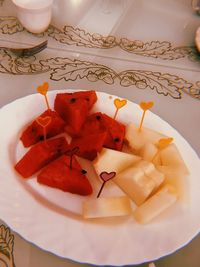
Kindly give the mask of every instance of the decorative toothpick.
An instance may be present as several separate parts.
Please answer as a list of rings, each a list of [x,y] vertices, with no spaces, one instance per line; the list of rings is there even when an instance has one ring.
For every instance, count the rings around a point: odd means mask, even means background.
[[[52,119],[50,116],[41,117],[41,116],[37,118],[36,121],[43,129],[44,142],[45,141],[46,143],[46,127],[51,123]]]
[[[159,139],[158,143],[157,144],[158,151],[157,151],[152,160],[153,161],[158,155],[161,150],[165,148],[170,144],[172,143],[174,139],[170,137],[169,138],[167,137],[168,138],[163,138]]]
[[[111,172],[109,173],[105,171],[100,173],[100,177],[103,181],[102,185],[98,193],[97,197],[98,199],[107,181],[111,180],[112,179],[116,176],[116,172]]]
[[[68,156],[70,156],[70,169],[72,169],[73,157],[78,151],[79,149],[79,147],[75,147],[73,148],[68,150],[64,153]]]
[[[174,139],[171,137],[167,138],[161,138],[158,142],[157,147],[160,151],[161,150],[165,148],[170,144],[172,143]]]
[[[41,94],[45,97],[45,101],[47,106],[47,109],[50,109],[49,102],[48,101],[47,94],[49,87],[49,86],[48,82],[44,82],[42,85],[38,86],[37,91],[37,92]]]
[[[153,107],[154,103],[155,102],[151,101],[149,102],[142,102],[139,104],[141,109],[143,110],[142,118],[140,122],[140,127],[139,125],[138,131],[141,131],[145,115],[147,110],[148,110]]]
[[[114,115],[114,119],[116,119],[116,117],[120,108],[124,107],[127,103],[127,100],[126,99],[122,100],[121,100],[117,98],[117,99],[114,100],[114,104],[116,108],[115,114]]]

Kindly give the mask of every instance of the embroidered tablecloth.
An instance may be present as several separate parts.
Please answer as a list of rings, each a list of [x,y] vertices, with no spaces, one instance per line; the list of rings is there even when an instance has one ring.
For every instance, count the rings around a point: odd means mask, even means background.
[[[47,81],[50,85],[50,90],[71,88],[80,89],[92,89],[120,96],[138,103],[142,100],[152,99],[156,104],[152,110],[178,130],[191,145],[199,156],[200,152],[199,134],[200,130],[200,108],[199,104],[200,92],[200,81],[199,77],[200,57],[194,45],[194,34],[200,23],[200,19],[192,10],[190,1],[182,0],[164,0],[160,1],[156,0],[145,1],[135,0],[97,1],[87,0],[54,0],[52,21],[45,33],[36,35],[27,32],[16,18],[16,11],[11,1],[7,0],[0,0],[0,45],[28,45],[37,43],[44,39],[48,39],[48,48],[37,55],[27,58],[19,58],[5,49],[0,49],[0,79],[1,83],[0,96],[0,107],[16,99],[35,92],[37,85]],[[0,267],[8,266],[13,267],[82,266],[82,264],[63,259],[44,251],[29,243],[7,226],[0,213]],[[199,251],[200,239],[198,235],[190,244],[173,254],[156,261],[156,266],[169,267],[175,266],[188,267],[199,267],[200,261]]]

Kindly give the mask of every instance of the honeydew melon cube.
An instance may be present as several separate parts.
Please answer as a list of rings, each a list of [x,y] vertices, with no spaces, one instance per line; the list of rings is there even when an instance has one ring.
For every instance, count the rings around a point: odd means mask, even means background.
[[[141,148],[141,149],[139,153],[139,154],[143,159],[147,161],[152,162],[156,165],[160,165],[161,164],[160,157],[159,155],[157,146],[155,144],[148,142]]]
[[[141,131],[138,130],[138,126],[134,124],[129,124],[126,128],[125,138],[128,142],[130,146],[133,150],[139,150],[148,142],[155,144],[159,141],[159,139],[166,137],[162,134],[158,132],[148,128],[142,127]]]
[[[138,152],[133,150],[133,148],[132,150],[128,143],[125,143],[125,141],[122,148],[122,152],[132,154],[138,155]]]
[[[117,175],[118,176],[114,177],[113,182],[117,184],[137,205],[139,205],[143,203],[153,190],[155,186],[155,184],[153,180],[146,176],[144,174],[143,170],[140,168],[130,167],[125,170]]]
[[[164,173],[161,172],[156,169],[150,173],[149,174],[148,176],[154,180],[156,187],[160,186],[161,183],[165,180],[165,176]]]
[[[158,153],[154,159],[153,158],[152,162],[155,166],[160,165],[161,165],[161,161],[159,153]]]
[[[86,200],[88,201],[83,202],[83,217],[86,218],[94,218],[120,216],[125,216],[131,214],[132,211],[131,206],[130,199],[126,196],[122,196],[118,197],[110,197],[102,198],[102,197],[94,199]]]
[[[144,173],[144,174],[148,176],[151,172],[155,170],[155,167],[153,163],[143,160],[140,161],[134,165],[136,167],[142,169],[142,170]]]
[[[187,174],[180,168],[168,166],[157,166],[156,168],[165,175],[165,179],[164,184],[169,184],[173,186],[176,190],[178,197],[183,203],[187,203],[189,198],[189,185],[187,177]]]
[[[162,188],[155,194],[146,201],[140,206],[138,207],[133,211],[133,215],[137,222],[144,224],[149,222],[161,213],[174,204],[177,200],[177,195],[175,189],[171,186],[166,184],[163,188]]]
[[[155,169],[155,170],[151,172],[148,176],[150,178],[154,181],[155,185],[154,190],[153,188],[152,194],[156,192],[156,191],[161,185],[165,180],[165,175],[161,172]]]
[[[131,165],[132,165],[142,159],[141,158],[141,157],[135,155],[122,152],[110,149],[104,148],[103,148],[96,158],[93,163],[96,171],[98,175],[103,172],[116,172],[116,174],[120,173],[122,171]]]
[[[157,153],[158,151],[158,149],[155,144],[148,142],[141,148],[140,154],[143,159],[148,161],[152,161],[152,160]]]
[[[153,180],[155,185],[153,190],[152,193],[154,193],[163,182],[165,178],[165,175],[161,172],[158,171],[152,163],[147,161],[141,160],[141,161],[135,164],[135,167],[141,168],[146,176]]]
[[[166,147],[166,148],[161,150],[160,152],[160,156],[162,165],[167,166],[176,167],[181,169],[185,174],[189,174],[189,171],[178,149],[175,144],[171,144]]]

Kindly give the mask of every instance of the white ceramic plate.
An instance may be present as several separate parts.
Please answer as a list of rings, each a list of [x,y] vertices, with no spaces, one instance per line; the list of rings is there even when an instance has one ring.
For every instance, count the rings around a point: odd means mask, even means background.
[[[43,249],[63,257],[72,259],[79,262],[90,263],[100,265],[118,265],[137,264],[153,260],[173,252],[187,243],[199,232],[200,226],[200,181],[199,177],[200,169],[199,159],[195,152],[179,133],[163,120],[151,112],[147,112],[145,119],[145,126],[156,130],[173,137],[190,171],[189,186],[190,199],[188,206],[178,203],[149,224],[144,226],[136,223],[132,217],[94,221],[82,220],[80,215],[81,205],[83,197],[70,194],[37,184],[36,179],[24,180],[17,175],[13,168],[14,164],[24,151],[19,143],[19,134],[24,125],[45,110],[44,100],[40,94],[34,94],[18,100],[0,109],[0,121],[1,125],[0,138],[1,143],[0,148],[0,216],[11,228],[25,238]],[[136,104],[129,102],[119,113],[118,119],[126,123],[141,120],[141,110]],[[113,116],[115,109],[113,103],[115,96],[111,97],[107,94],[98,92],[98,101],[94,108]],[[48,95],[52,107],[56,93],[62,91],[52,91]],[[109,190],[109,185],[103,194],[112,194],[121,192]]]

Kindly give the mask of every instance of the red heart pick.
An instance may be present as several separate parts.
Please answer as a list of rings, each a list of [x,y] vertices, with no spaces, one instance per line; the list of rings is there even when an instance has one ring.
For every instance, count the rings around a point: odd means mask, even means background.
[[[46,127],[51,123],[52,119],[50,116],[45,116],[47,117],[38,117],[36,120],[36,121],[40,126],[45,127]]]
[[[73,148],[68,150],[64,153],[68,156],[72,156],[78,152],[79,148],[80,147],[75,147]]]
[[[116,176],[116,172],[111,172],[109,173],[105,171],[103,172],[101,172],[100,177],[104,182],[108,182],[106,181],[110,180]]]

